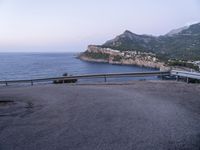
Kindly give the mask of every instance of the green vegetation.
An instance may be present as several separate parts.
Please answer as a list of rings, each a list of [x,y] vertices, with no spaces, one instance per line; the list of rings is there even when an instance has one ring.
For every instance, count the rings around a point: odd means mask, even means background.
[[[97,59],[104,59],[108,60],[109,58],[109,54],[101,53],[97,53],[85,52],[84,55],[90,58]]]
[[[121,61],[122,57],[120,56],[114,56],[113,61],[117,61],[117,62]]]

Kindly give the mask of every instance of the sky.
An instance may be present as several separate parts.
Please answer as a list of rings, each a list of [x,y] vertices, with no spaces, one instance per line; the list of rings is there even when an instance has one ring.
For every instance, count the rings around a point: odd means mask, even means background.
[[[127,30],[131,31],[138,34],[147,34],[156,35],[156,36],[165,34],[171,30],[177,28],[195,23],[200,22],[200,0],[0,0],[0,52],[77,52],[86,50],[88,44],[102,44],[106,41],[113,38]]]

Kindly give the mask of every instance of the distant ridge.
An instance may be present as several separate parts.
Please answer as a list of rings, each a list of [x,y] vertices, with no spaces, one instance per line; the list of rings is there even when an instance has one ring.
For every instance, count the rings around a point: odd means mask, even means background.
[[[176,29],[171,30],[170,32],[165,35],[169,36],[172,36],[177,34],[183,31],[184,30],[189,28],[189,26],[186,26]]]

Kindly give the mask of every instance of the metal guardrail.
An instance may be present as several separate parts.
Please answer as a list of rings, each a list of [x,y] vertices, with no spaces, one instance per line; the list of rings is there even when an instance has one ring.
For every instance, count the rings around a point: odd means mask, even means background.
[[[104,78],[104,81],[107,82],[107,78],[125,77],[137,77],[154,76],[166,76],[170,75],[170,72],[168,71],[155,71],[151,72],[137,72],[121,73],[115,73],[99,74],[90,74],[82,75],[70,76],[66,76],[50,78],[33,79],[27,80],[12,80],[4,81],[0,81],[0,84],[5,84],[7,86],[8,84],[15,83],[31,83],[31,85],[36,82],[43,82],[59,80],[75,79],[94,78]]]
[[[184,71],[172,70],[171,73],[171,75],[179,77],[183,77],[187,78],[196,79],[200,80],[200,73],[196,72],[190,72]]]

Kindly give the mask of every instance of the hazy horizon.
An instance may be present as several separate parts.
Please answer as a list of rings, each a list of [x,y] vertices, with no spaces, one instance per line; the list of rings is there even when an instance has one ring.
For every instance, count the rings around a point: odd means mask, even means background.
[[[197,0],[171,0],[167,1],[159,0],[153,0],[148,2],[144,0],[123,0],[125,1],[107,0],[96,1],[88,0],[83,1],[77,0],[72,1],[58,0],[45,0],[41,1],[37,0],[0,0],[0,52],[77,52],[84,51],[89,44],[101,44],[108,40],[113,38],[126,30],[139,34],[163,35],[173,29],[200,22],[200,2]]]

